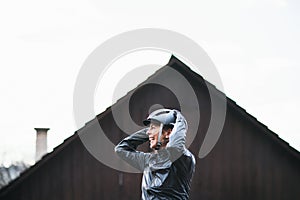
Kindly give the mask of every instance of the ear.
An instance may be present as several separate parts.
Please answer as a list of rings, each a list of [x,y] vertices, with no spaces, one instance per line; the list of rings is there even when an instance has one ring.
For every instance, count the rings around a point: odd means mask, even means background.
[[[172,131],[172,129],[168,128],[170,129],[166,130],[166,138],[170,138],[169,137]]]

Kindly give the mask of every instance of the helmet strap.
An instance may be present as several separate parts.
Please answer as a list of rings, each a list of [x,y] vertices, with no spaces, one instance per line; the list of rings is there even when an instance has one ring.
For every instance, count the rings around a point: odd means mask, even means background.
[[[162,144],[161,139],[163,128],[163,123],[160,123],[160,127],[158,136],[158,140],[157,144],[155,148],[155,150],[159,150]]]

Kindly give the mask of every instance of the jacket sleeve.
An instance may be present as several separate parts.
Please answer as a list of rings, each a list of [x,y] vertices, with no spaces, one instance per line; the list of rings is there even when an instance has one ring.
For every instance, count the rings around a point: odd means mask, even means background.
[[[185,119],[179,111],[176,111],[177,116],[176,121],[173,128],[169,138],[169,141],[166,147],[167,149],[170,153],[173,161],[177,159],[185,152],[186,148],[185,149],[186,134],[188,127],[187,123]]]
[[[115,148],[115,151],[117,154],[119,156],[129,164],[139,170],[142,171],[144,170],[147,159],[150,155],[151,154],[142,152],[136,150],[138,146],[149,140],[147,135],[146,133],[148,129],[149,128],[146,128],[136,132],[122,140]]]

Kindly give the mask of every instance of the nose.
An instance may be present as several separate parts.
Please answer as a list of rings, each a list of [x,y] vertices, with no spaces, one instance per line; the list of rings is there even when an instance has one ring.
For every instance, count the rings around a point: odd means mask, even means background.
[[[149,137],[150,136],[151,132],[149,128],[146,133]]]

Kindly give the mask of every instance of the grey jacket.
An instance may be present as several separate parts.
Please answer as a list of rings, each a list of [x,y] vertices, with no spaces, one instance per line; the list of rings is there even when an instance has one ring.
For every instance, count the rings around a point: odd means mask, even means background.
[[[179,111],[177,111],[177,118],[166,148],[160,150],[156,153],[146,153],[136,150],[139,145],[149,140],[147,133],[148,128],[143,129],[127,137],[118,144],[115,148],[116,153],[124,160],[134,167],[143,172],[142,189],[142,199],[146,200],[167,199],[179,199],[183,200],[189,198],[189,193],[191,182],[195,168],[195,159],[193,155],[185,146],[185,138],[187,129],[187,125],[186,121]]]

